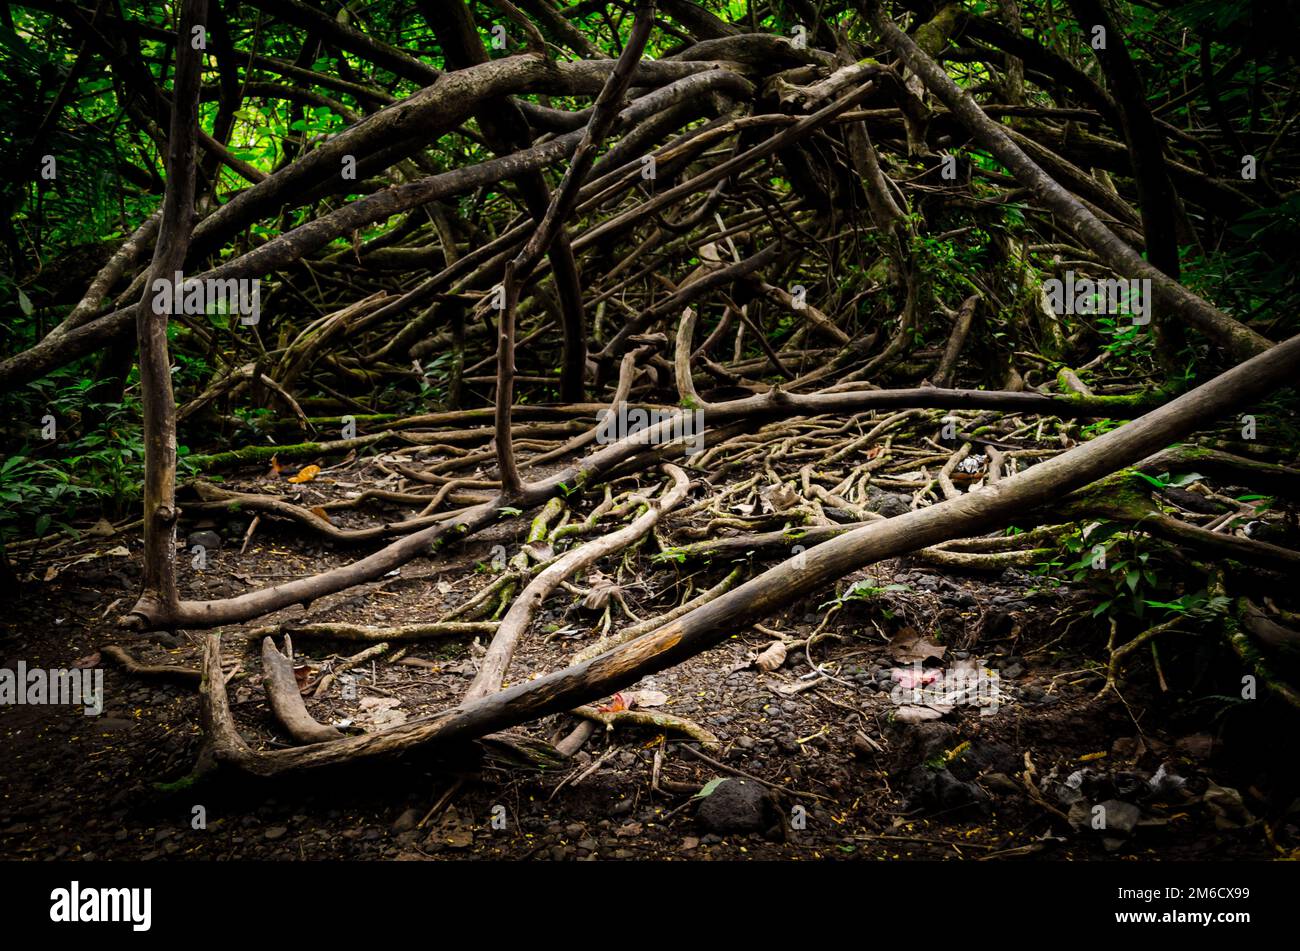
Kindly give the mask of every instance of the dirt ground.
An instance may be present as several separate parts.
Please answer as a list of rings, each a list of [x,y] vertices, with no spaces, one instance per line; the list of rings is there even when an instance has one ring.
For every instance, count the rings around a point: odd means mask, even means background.
[[[766,673],[751,662],[774,638],[754,628],[635,687],[660,694],[657,710],[689,719],[718,737],[710,753],[676,733],[625,725],[598,733],[567,763],[542,770],[484,757],[479,746],[265,781],[227,775],[188,785],[200,741],[197,694],[188,687],[141,680],[96,655],[104,644],[122,644],[141,662],[199,667],[201,633],[123,637],[113,622],[137,590],[139,543],[134,530],[65,546],[4,617],[0,665],[55,668],[99,664],[105,669],[105,710],[97,717],[70,706],[0,706],[0,857],[31,859],[717,859],[1271,858],[1295,843],[1294,770],[1269,752],[1276,723],[1262,704],[1190,704],[1161,695],[1149,670],[1136,663],[1119,699],[1094,702],[1104,632],[1091,629],[1081,594],[1014,567],[995,573],[957,574],[905,561],[882,563],[848,579],[896,589],[848,602],[823,626],[833,589],[791,606],[764,626],[798,639],[821,627],[825,636]],[[358,667],[352,694],[337,685],[306,704],[318,721],[370,729],[435,713],[457,703],[476,670],[476,644],[451,639],[413,644],[407,656],[420,665],[377,663]],[[518,519],[378,580],[313,603],[310,618],[380,625],[431,620],[487,584],[492,547],[522,542]],[[241,555],[246,518],[184,527],[224,536],[201,572],[182,560],[183,596],[214,599],[344,562],[350,557],[264,521]],[[243,736],[255,749],[282,746],[261,687],[258,627],[305,617],[302,607],[223,631],[233,712]],[[563,590],[551,598],[510,671],[531,676],[564,667],[600,621]],[[897,693],[909,671],[979,670],[997,686],[993,712],[966,703],[920,715],[939,718],[905,723]],[[294,658],[310,686],[335,662],[367,645],[298,638]],[[1196,678],[1200,696],[1231,690],[1236,670],[1163,670],[1167,680]],[[627,601],[642,618],[662,610],[678,593],[626,585]],[[557,714],[518,730],[552,743],[581,721]],[[700,590],[726,575],[727,565],[679,566],[676,574]],[[917,668],[898,659],[937,648],[940,652]]]

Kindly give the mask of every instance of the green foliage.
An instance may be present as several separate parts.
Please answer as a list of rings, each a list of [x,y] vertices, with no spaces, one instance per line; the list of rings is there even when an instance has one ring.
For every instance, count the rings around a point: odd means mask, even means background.
[[[899,584],[891,584],[883,586],[877,586],[866,580],[861,580],[854,583],[846,590],[830,601],[821,604],[818,608],[826,608],[837,604],[841,605],[853,601],[870,601],[882,594],[911,590],[907,585]]]
[[[1198,473],[1186,473],[1175,477],[1166,472],[1154,477],[1140,471],[1134,470],[1134,474],[1159,489],[1170,487],[1181,487],[1192,484],[1203,479],[1202,475]]]
[[[682,548],[670,547],[663,550],[651,556],[652,563],[658,563],[675,562],[679,564],[684,564],[687,560],[687,554]]]
[[[1136,325],[1128,315],[1097,315],[1096,320],[1097,327],[1105,339],[1102,349],[1112,355],[1110,366],[1117,370],[1138,369],[1148,369],[1153,365],[1154,341],[1150,325]]]
[[[916,227],[909,248],[923,278],[932,284],[938,296],[956,302],[979,289],[972,279],[991,264],[989,257],[989,234],[981,228],[973,227],[964,233],[960,242],[956,237],[934,236],[923,230],[924,222],[915,213],[911,218]]]
[[[0,464],[0,538],[7,539],[24,535],[43,536],[53,527],[75,534],[69,522],[88,513],[117,519],[138,504],[143,477],[144,452],[137,401],[131,399],[119,404],[101,403],[84,397],[95,381],[84,380],[57,393],[50,402],[51,414],[62,420],[92,415],[102,420],[87,431],[79,432],[75,421],[52,447],[31,438]]]
[[[1166,573],[1160,570],[1159,549],[1142,534],[1127,532],[1122,523],[1103,521],[1096,524],[1091,531],[1074,533],[1061,540],[1067,557],[1040,564],[1038,572],[1050,577],[1063,574],[1073,583],[1087,586],[1093,598],[1092,616],[1143,618],[1156,595],[1167,588]],[[1069,555],[1077,556],[1071,562]]]
[[[1104,434],[1122,426],[1124,422],[1106,418],[1102,418],[1091,422],[1085,425],[1080,428],[1080,433],[1084,440],[1088,440]]]
[[[1171,601],[1146,600],[1146,606],[1173,614],[1184,616],[1197,621],[1208,621],[1226,616],[1231,606],[1231,599],[1225,596],[1211,596],[1207,591],[1203,591],[1187,594]]]

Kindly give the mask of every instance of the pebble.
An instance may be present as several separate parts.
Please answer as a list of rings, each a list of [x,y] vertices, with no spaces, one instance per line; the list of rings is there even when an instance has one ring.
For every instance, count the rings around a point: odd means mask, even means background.
[[[187,537],[187,546],[191,549],[195,546],[201,546],[210,552],[222,548],[223,540],[218,533],[208,530],[191,532]]]
[[[420,817],[419,811],[413,807],[403,812],[392,825],[392,833],[399,834],[415,829]]]

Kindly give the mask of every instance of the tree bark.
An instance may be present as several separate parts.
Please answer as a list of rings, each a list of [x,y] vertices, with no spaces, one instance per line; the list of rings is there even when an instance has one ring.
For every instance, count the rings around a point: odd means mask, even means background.
[[[185,0],[180,17],[167,163],[167,183],[160,224],[149,276],[136,316],[143,413],[145,453],[144,488],[144,548],[143,591],[133,611],[173,613],[179,600],[175,571],[176,523],[178,516],[175,500],[176,444],[176,408],[173,394],[167,333],[169,312],[155,312],[153,282],[162,279],[170,285],[184,264],[193,228],[195,181],[195,140],[198,127],[198,98],[203,54],[191,45],[191,27],[203,24],[208,0]]]

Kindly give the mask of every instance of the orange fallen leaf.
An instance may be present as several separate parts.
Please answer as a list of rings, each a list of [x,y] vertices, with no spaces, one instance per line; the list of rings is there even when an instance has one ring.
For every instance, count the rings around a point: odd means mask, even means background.
[[[597,708],[599,713],[611,713],[623,711],[629,709],[629,704],[626,697],[620,692],[615,694],[610,703]]]
[[[289,482],[298,484],[307,482],[312,480],[322,469],[318,466],[313,464],[303,468],[294,476],[288,479]]]
[[[310,512],[323,520],[328,524],[332,524],[332,521],[324,508],[320,506],[310,508]]]
[[[273,455],[270,461],[271,470],[271,474],[277,476],[285,469],[278,461],[278,455]]]

